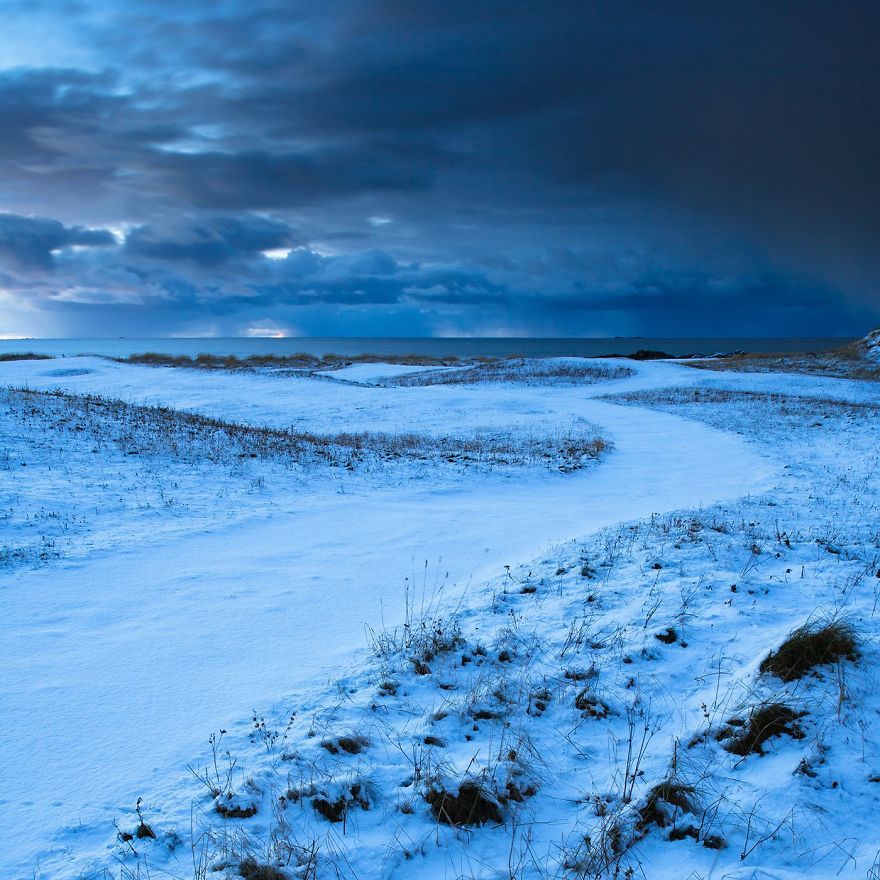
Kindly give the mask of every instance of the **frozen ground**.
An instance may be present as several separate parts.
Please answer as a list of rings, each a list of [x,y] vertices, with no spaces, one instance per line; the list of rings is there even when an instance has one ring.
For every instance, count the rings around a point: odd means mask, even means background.
[[[36,395],[33,413],[14,394],[0,411],[4,534],[3,604],[0,644],[6,671],[0,696],[0,863],[11,877],[132,876],[231,876],[249,855],[292,876],[552,876],[643,867],[650,877],[779,875],[840,868],[863,877],[877,850],[867,821],[850,835],[835,826],[848,811],[876,801],[867,778],[876,773],[870,691],[877,551],[877,384],[792,375],[707,373],[668,363],[623,364],[635,372],[585,384],[529,378],[393,388],[413,372],[370,364],[314,378],[131,366],[93,358],[0,364],[4,384],[166,406],[232,422],[317,433],[365,432],[367,449],[353,467],[278,454],[239,459],[201,433],[193,453],[162,443],[99,442],[94,420],[78,430]],[[685,751],[685,744],[763,697],[755,665],[793,628],[818,610],[853,614],[866,637],[862,660],[845,681],[812,679],[793,696],[811,707],[803,741],[778,736],[771,753],[733,763],[710,735]],[[390,462],[375,452],[377,432],[422,436],[440,450],[459,437],[498,447],[600,434],[614,445],[598,461],[564,473],[532,456],[520,461],[404,454]],[[683,775],[693,807],[696,836],[669,843],[668,829],[641,824],[633,812],[669,774]],[[485,789],[498,811],[481,830],[451,830],[433,816],[427,800],[472,779]],[[133,806],[139,796],[156,839],[122,839],[139,828]],[[808,751],[825,760],[821,774],[790,777]],[[188,761],[220,792],[219,802],[184,768]],[[358,743],[355,754],[325,746],[336,735]],[[239,807],[252,818],[220,818],[216,805]],[[222,729],[216,758],[199,744]],[[859,748],[864,768],[843,776]],[[723,851],[700,846],[715,836],[726,841]],[[641,757],[626,770],[627,741]],[[653,636],[675,629],[670,646]]]

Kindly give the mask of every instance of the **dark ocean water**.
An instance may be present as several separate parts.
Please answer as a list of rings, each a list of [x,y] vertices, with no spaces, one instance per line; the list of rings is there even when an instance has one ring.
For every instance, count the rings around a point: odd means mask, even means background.
[[[626,338],[491,338],[292,337],[288,338],[200,338],[31,339],[0,340],[0,352],[32,352],[60,356],[91,354],[120,357],[149,352],[179,355],[196,355],[202,353],[243,357],[255,354],[287,355],[299,352],[320,356],[332,353],[347,356],[363,354],[396,355],[414,354],[439,357],[450,356],[464,357],[521,355],[535,357],[572,356],[592,357],[617,354],[631,354],[641,349],[662,351],[672,355],[705,355],[736,351],[769,352],[816,352],[838,347],[850,341],[846,338]]]

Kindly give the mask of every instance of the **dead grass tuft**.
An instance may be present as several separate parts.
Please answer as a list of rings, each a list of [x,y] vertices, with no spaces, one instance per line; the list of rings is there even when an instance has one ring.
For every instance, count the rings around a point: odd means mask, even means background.
[[[246,858],[239,864],[239,875],[247,880],[288,880],[288,875],[272,866],[258,863],[254,858]]]
[[[589,688],[584,688],[575,699],[575,708],[584,713],[586,716],[599,719],[604,719],[614,714],[608,704],[595,695]]]
[[[643,805],[637,810],[638,818],[636,825],[637,830],[642,831],[653,825],[663,828],[674,823],[678,812],[696,815],[698,809],[695,799],[695,789],[691,786],[679,783],[672,779],[668,779],[653,787],[649,792]]]
[[[27,360],[42,360],[53,359],[52,355],[41,354],[32,352],[23,352],[19,353],[15,352],[8,352],[4,353],[0,353],[0,363]]]
[[[723,742],[723,747],[730,753],[743,757],[752,754],[764,755],[764,743],[774,737],[787,735],[795,739],[803,739],[805,735],[796,721],[804,715],[781,703],[769,703],[752,710],[747,721],[743,722],[738,719],[733,719],[719,733],[717,738]]]
[[[662,632],[655,634],[655,638],[664,644],[670,645],[675,643],[678,639],[678,634],[674,627],[669,627]]]
[[[348,812],[352,807],[357,806],[366,811],[370,808],[369,799],[362,783],[355,782],[343,787],[345,788],[334,797],[325,792],[320,792],[312,798],[312,804],[315,811],[332,823],[337,823],[345,821]]]
[[[430,806],[435,819],[441,823],[456,826],[477,826],[492,822],[500,823],[503,821],[498,800],[494,794],[475,781],[466,781],[459,786],[457,792],[450,791],[436,785],[426,792],[425,797]]]
[[[254,805],[242,805],[235,802],[227,804],[221,800],[216,803],[215,809],[218,814],[225,818],[249,818],[253,816],[257,813],[257,807]]]
[[[351,755],[356,755],[361,753],[365,748],[369,746],[369,742],[365,737],[358,735],[343,736],[332,739],[325,740],[321,743],[322,747],[332,754],[337,755],[341,752]]]
[[[777,650],[764,659],[760,666],[760,672],[774,675],[783,681],[789,682],[799,679],[819,666],[834,663],[844,659],[855,661],[858,656],[856,639],[852,627],[840,621],[823,624],[807,624],[793,631]]]

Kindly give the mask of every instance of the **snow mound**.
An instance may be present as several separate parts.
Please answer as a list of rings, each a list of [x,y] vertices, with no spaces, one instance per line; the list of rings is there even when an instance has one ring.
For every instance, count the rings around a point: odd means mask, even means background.
[[[869,357],[880,361],[880,327],[870,332],[861,340],[861,344]]]

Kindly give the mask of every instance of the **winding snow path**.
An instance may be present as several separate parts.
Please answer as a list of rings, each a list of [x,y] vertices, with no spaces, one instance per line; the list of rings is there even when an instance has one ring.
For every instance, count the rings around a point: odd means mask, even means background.
[[[183,766],[213,729],[322,678],[364,643],[364,627],[396,622],[403,616],[404,578],[446,581],[449,594],[546,552],[551,546],[619,522],[680,508],[704,505],[768,489],[779,466],[738,437],[665,414],[591,400],[596,393],[669,384],[670,371],[658,364],[627,380],[590,389],[538,388],[497,393],[500,416],[528,410],[532,419],[561,408],[595,423],[616,447],[598,467],[563,478],[534,473],[512,480],[453,486],[417,481],[361,495],[314,491],[210,532],[93,556],[68,566],[55,565],[4,576],[0,652],[4,667],[0,708],[0,849],[3,876],[28,876],[39,846],[53,848],[49,830],[82,823],[81,834],[106,833],[106,820]],[[395,390],[401,401],[423,399],[435,389]],[[132,398],[110,382],[104,393]]]

